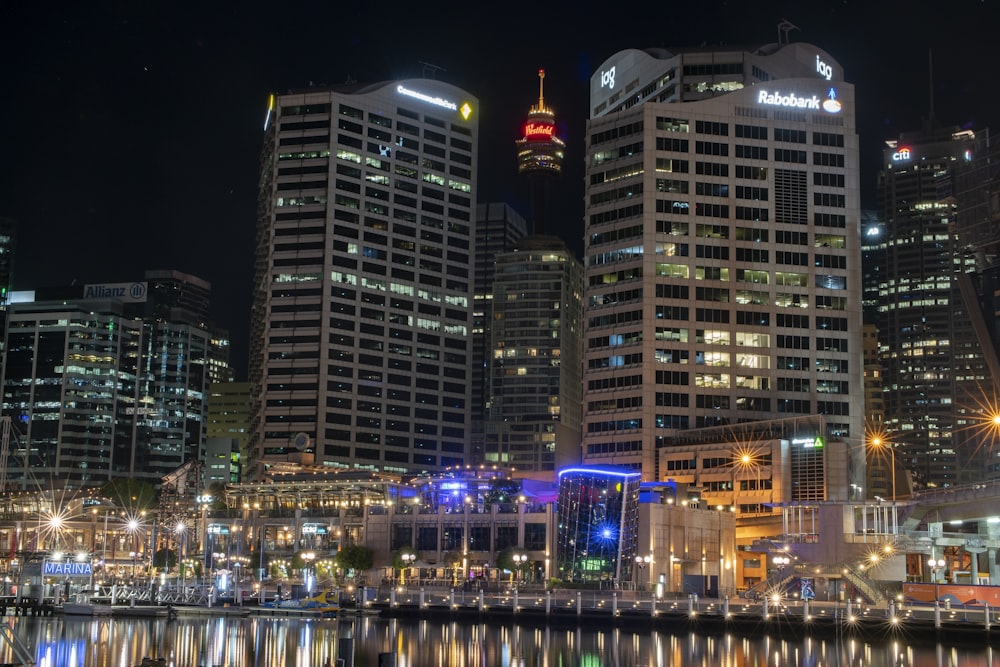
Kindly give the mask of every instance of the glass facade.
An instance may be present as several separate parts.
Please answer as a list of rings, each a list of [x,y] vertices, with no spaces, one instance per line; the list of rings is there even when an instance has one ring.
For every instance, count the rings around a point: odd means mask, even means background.
[[[519,471],[554,471],[560,467],[579,463],[581,363],[583,268],[561,241],[550,237],[532,237],[522,241],[516,251],[497,255],[493,290],[488,407],[485,437],[485,463],[514,468]]]
[[[640,473],[610,467],[580,467],[561,470],[559,476],[557,543],[557,578],[574,583],[594,583],[611,586],[617,583],[631,580],[634,558],[637,552],[638,538]]]
[[[77,487],[100,484],[116,477],[131,477],[158,485],[161,477],[187,461],[202,459],[204,443],[206,369],[210,345],[208,331],[188,324],[163,321],[145,321],[131,316],[120,303],[82,300],[78,303],[48,302],[16,304],[11,308],[3,383],[3,413],[12,417],[23,438],[12,444],[6,480],[25,489],[36,485]]]

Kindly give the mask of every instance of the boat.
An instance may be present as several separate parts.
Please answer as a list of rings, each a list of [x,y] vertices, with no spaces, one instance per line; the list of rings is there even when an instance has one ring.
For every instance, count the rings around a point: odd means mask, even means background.
[[[315,596],[290,600],[277,600],[260,604],[260,609],[267,609],[289,611],[294,612],[299,611],[316,613],[321,615],[334,614],[338,613],[340,609],[340,605],[335,601],[329,598],[325,591]]]
[[[112,615],[112,605],[93,602],[87,592],[77,593],[74,600],[70,601],[68,600],[56,607],[56,610],[68,616],[99,616]]]

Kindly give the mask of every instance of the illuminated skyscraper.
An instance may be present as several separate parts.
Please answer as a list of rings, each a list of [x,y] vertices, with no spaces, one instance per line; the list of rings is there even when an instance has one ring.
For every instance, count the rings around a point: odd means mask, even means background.
[[[415,79],[294,92],[273,97],[268,109],[261,163],[250,367],[253,402],[250,435],[254,477],[259,479],[269,457],[286,457],[298,449],[309,449],[316,466],[402,473],[433,471],[465,463],[470,436],[474,227],[478,134],[478,102],[466,92],[439,80]]]
[[[913,476],[916,487],[939,487],[984,479],[996,434],[990,421],[995,410],[1000,365],[994,336],[996,315],[991,283],[995,272],[997,241],[995,211],[991,216],[988,203],[990,160],[986,160],[987,132],[938,128],[905,134],[887,142],[879,184],[881,215],[885,222],[884,267],[880,272],[879,333],[884,371],[885,425],[896,447],[896,457]]]
[[[855,128],[853,86],[844,80],[842,67],[818,47],[802,43],[777,43],[750,50],[626,50],[609,57],[592,76],[586,158],[585,260],[588,310],[585,319],[583,428],[584,462],[624,465],[640,469],[645,480],[665,479],[678,473],[657,468],[656,449],[672,446],[685,430],[823,413],[826,432],[813,435],[852,441],[850,482],[864,482],[861,286],[859,241],[858,140]],[[848,489],[833,489],[829,498],[845,497]]]
[[[11,417],[21,436],[11,443],[6,480],[22,489],[34,489],[36,485],[73,488],[96,486],[116,478],[130,478],[158,485],[163,477],[186,463],[199,462],[204,458],[208,370],[212,353],[210,324],[183,307],[160,308],[162,293],[150,289],[148,281],[74,286],[12,294],[3,377],[3,414]],[[207,296],[208,283],[188,276],[205,287]]]
[[[493,284],[498,254],[512,250],[517,242],[527,234],[527,221],[509,205],[504,203],[490,203],[477,205],[475,251],[475,288],[473,338],[474,351],[471,372],[473,380],[471,462],[478,465],[484,462],[484,426],[486,418],[486,400],[489,393],[489,381],[488,370],[492,362],[491,336],[493,315]]]

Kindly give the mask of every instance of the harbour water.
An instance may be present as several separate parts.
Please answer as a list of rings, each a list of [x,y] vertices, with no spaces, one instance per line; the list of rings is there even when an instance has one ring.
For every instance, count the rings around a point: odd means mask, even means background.
[[[485,623],[392,619],[374,617],[319,619],[249,617],[161,618],[77,618],[57,617],[3,617],[35,658],[38,667],[133,667],[148,659],[165,658],[165,665],[179,667],[335,667],[351,648],[355,667],[378,667],[382,654],[393,654],[396,667],[451,665],[482,667],[738,667],[749,665],[793,665],[801,667],[985,667],[1000,662],[998,651],[986,645],[953,647],[909,642],[907,637],[870,643],[854,639],[774,638],[661,632],[631,632],[627,628],[589,629],[529,627],[506,621]],[[0,664],[14,662],[11,648],[4,644],[0,650]]]

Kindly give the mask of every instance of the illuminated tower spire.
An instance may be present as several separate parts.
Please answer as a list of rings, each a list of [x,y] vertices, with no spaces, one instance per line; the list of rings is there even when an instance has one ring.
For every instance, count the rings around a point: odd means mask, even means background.
[[[549,180],[555,175],[560,174],[565,150],[565,143],[555,135],[555,117],[553,111],[545,106],[544,99],[544,70],[539,70],[539,97],[537,106],[532,106],[523,127],[522,137],[516,141],[519,173],[525,174],[528,180],[531,196],[531,214],[530,219],[533,234],[540,235],[545,233],[547,215]]]

